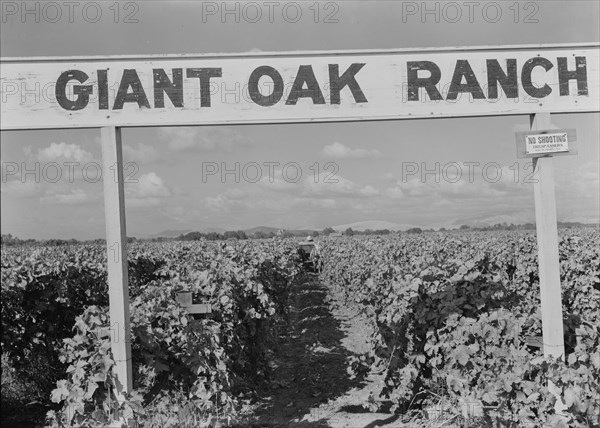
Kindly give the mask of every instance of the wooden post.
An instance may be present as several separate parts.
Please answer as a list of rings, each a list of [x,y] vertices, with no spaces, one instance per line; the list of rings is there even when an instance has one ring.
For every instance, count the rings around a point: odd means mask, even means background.
[[[533,159],[534,171],[536,178],[534,185],[535,208],[539,271],[544,355],[551,355],[557,358],[564,358],[564,347],[563,328],[558,241],[557,219],[555,197],[553,157],[539,157]],[[548,129],[552,127],[549,113],[531,115],[531,130]]]
[[[121,402],[124,398],[122,392],[130,393],[132,389],[132,374],[128,280],[127,250],[124,196],[124,185],[121,134],[120,128],[112,127],[101,127],[101,139],[103,163],[103,173],[107,259],[111,333],[111,350],[116,364],[115,371],[117,379],[117,389],[115,393]]]
[[[555,195],[553,157],[537,157],[533,159],[534,174],[536,174],[536,179],[534,183],[534,194],[538,256],[543,342],[544,356],[552,356],[560,360],[565,358],[559,257],[557,220]],[[530,115],[530,125],[532,130],[550,129],[552,126],[549,113]],[[566,408],[560,398],[560,390],[550,381],[548,388],[558,398],[555,407],[557,413],[562,413]]]

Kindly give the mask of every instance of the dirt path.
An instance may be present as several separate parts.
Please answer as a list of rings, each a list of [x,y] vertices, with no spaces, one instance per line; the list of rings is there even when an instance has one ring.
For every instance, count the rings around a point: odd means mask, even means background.
[[[321,283],[316,275],[306,275],[292,290],[293,300],[288,327],[282,338],[279,352],[275,362],[273,378],[269,389],[264,392],[257,405],[253,406],[252,415],[243,425],[257,427],[365,427],[402,427],[393,414],[371,413],[364,407],[370,395],[376,397],[381,389],[383,380],[381,375],[371,374],[362,379],[352,379],[348,371],[350,357],[367,352],[369,338],[373,331],[365,317],[343,303],[339,293]]]

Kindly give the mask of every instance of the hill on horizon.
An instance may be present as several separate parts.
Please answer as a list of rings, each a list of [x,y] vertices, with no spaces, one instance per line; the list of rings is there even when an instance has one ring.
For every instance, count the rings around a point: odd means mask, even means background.
[[[186,229],[184,230],[166,230],[149,236],[150,238],[169,237],[175,237],[188,233],[192,231],[191,229]]]
[[[364,221],[340,225],[331,227],[337,231],[342,232],[349,228],[355,231],[364,231],[368,229],[375,230],[380,230],[387,229],[391,231],[404,231],[412,228],[417,226],[406,224],[401,224],[387,221],[375,220],[370,220],[368,221]]]
[[[244,232],[247,234],[251,235],[260,232],[267,233],[276,233],[281,229],[276,227],[262,226],[258,226],[249,229],[245,229]]]

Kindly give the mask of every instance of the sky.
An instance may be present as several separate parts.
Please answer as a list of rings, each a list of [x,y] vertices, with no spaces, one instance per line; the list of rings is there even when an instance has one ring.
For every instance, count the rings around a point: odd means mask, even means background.
[[[379,220],[410,226],[428,227],[533,222],[535,217],[530,160],[516,158],[515,131],[529,129],[528,115],[490,117],[338,123],[224,126],[124,128],[122,132],[125,177],[127,236],[147,237],[165,230],[245,229],[257,226],[318,229],[357,222]],[[112,2],[54,2],[61,10],[61,15],[37,2],[26,2],[31,13],[22,14],[22,2],[2,1],[1,57],[221,53],[372,49],[598,42],[600,9],[598,1],[474,2],[471,12],[464,2],[455,2],[463,11],[460,18],[442,2],[364,1],[282,2],[253,2],[253,10],[242,3],[172,1]],[[103,187],[96,166],[101,164],[99,130],[87,129],[37,131],[0,131],[2,170],[1,197],[1,231],[22,238],[94,239],[104,236]],[[599,222],[600,114],[596,113],[552,114],[552,123],[558,128],[576,128],[578,155],[554,157],[557,213],[559,221]],[[240,12],[221,15],[223,6]],[[421,7],[441,12],[421,15]],[[61,165],[59,178],[52,165]],[[260,20],[253,12],[262,10]]]

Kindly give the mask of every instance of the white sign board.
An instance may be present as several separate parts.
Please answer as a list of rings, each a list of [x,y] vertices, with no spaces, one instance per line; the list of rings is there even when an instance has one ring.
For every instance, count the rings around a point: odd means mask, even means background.
[[[254,53],[231,55],[60,58],[2,59],[0,64],[1,84],[1,129],[68,128],[114,126],[150,126],[347,121],[576,112],[600,112],[600,44],[431,49],[415,49],[395,51],[325,52],[272,54]]]
[[[568,132],[563,132],[561,133],[535,134],[526,136],[526,153],[529,154],[555,153],[560,152],[569,152]]]
[[[575,128],[567,129],[553,129],[516,132],[517,154],[518,158],[529,158],[546,156],[551,155],[573,155],[577,154],[577,136]]]

